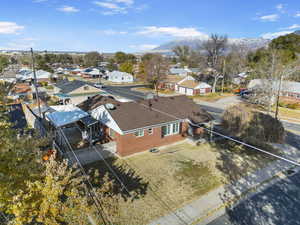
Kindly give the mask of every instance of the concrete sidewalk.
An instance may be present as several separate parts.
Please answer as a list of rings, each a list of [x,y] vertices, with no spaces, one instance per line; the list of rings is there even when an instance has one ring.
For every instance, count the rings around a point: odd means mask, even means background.
[[[251,174],[241,179],[233,184],[229,185],[222,186],[210,192],[204,196],[197,200],[181,208],[148,224],[151,225],[168,225],[203,224],[207,224],[203,221],[207,221],[210,216],[217,212],[218,214],[222,213],[227,205],[233,201],[237,201],[241,197],[250,192],[251,190],[256,189],[261,186],[261,184],[265,183],[281,172],[295,166],[283,160],[278,160],[273,162],[266,167]],[[286,153],[285,157],[298,161],[300,160],[300,151],[292,146],[286,145],[276,145],[276,147],[283,149]],[[180,221],[178,217],[182,218]]]

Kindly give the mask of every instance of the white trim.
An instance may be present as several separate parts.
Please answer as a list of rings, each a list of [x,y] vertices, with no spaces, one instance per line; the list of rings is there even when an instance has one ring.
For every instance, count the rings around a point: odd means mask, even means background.
[[[137,130],[142,129],[154,128],[161,127],[168,124],[173,123],[180,122],[178,123],[184,122],[188,119],[180,119],[182,120],[177,120],[163,123],[149,126],[138,128],[130,130],[124,131],[123,130],[123,134],[126,134],[133,133]]]
[[[110,128],[116,132],[123,135],[124,133],[120,128],[109,112],[105,107],[106,106],[102,105],[98,107],[91,111],[91,116],[97,120],[98,120],[103,124]]]

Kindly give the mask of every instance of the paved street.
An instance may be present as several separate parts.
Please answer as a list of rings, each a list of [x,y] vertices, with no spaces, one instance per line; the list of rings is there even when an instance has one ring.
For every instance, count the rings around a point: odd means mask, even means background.
[[[211,106],[212,103],[207,104],[199,103],[199,104],[201,107],[209,112],[218,120],[220,119],[223,112],[224,112],[224,108],[217,107],[215,106]],[[293,123],[285,121],[282,121],[283,125],[284,125],[285,129],[298,132],[299,134],[300,132],[300,124]]]
[[[114,95],[118,95],[125,98],[130,99],[135,101],[140,99],[144,99],[146,96],[145,94],[137,91],[131,90],[132,88],[137,87],[146,87],[146,85],[138,85],[134,86],[132,85],[130,86],[105,86],[104,90],[109,93]],[[238,97],[236,96],[232,96],[234,97],[230,97],[223,99],[222,99],[215,103],[207,102],[202,102],[198,104],[204,109],[211,113],[215,118],[215,119],[220,120],[222,114],[227,106],[232,103],[238,102]],[[286,129],[300,133],[300,124],[297,124],[285,121],[281,121]]]
[[[103,90],[110,94],[115,95],[117,95],[128,99],[133,100],[135,101],[140,99],[144,99],[146,96],[145,94],[140,92],[131,90],[132,88],[139,87],[146,87],[146,85],[137,85],[133,86],[105,86],[105,88]]]
[[[280,181],[248,199],[239,204],[232,209],[228,210],[226,214],[209,223],[208,225],[295,225],[300,224],[300,213],[299,215],[300,207],[300,172],[295,175]]]

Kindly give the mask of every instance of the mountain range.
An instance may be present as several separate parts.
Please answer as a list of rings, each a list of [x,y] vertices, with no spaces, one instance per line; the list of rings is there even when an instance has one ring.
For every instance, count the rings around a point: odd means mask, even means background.
[[[177,46],[185,46],[183,45],[189,46],[191,49],[196,50],[200,48],[206,40],[205,39],[195,38],[186,38],[184,39],[176,40],[168,42],[159,46],[159,47],[153,49],[151,52],[166,53],[164,54],[172,53],[172,49]],[[266,47],[271,41],[270,39],[258,38],[229,38],[228,41],[229,45],[241,45],[250,50],[255,50],[264,47]],[[296,34],[300,35],[300,30],[293,32]]]

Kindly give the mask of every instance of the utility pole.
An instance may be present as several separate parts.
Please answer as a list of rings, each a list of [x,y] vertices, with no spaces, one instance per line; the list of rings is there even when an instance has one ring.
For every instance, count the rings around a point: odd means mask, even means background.
[[[279,104],[280,96],[280,95],[282,87],[283,74],[281,73],[280,77],[278,90],[277,94],[276,105],[275,117],[278,121]]]
[[[42,118],[42,116],[40,104],[39,93],[38,91],[37,80],[35,68],[35,60],[33,50],[31,47],[32,66],[32,68],[34,77],[34,81],[33,83],[35,88],[36,94],[36,98],[38,106],[39,113],[39,117]]]
[[[226,59],[224,59],[223,67],[223,71],[222,82],[222,96],[224,92],[224,83],[225,71],[226,63]]]

